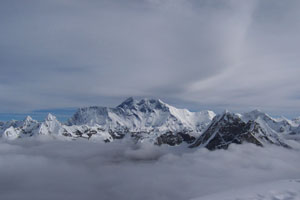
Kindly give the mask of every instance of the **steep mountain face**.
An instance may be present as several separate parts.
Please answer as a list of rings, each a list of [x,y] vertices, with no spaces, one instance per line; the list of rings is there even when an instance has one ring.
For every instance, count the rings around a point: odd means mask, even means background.
[[[3,133],[7,130],[3,137],[9,139],[13,139],[28,136],[26,132],[30,132],[29,136],[37,135],[64,136],[69,139],[80,138],[85,138],[95,140],[102,140],[109,143],[115,139],[120,139],[127,135],[137,141],[151,142],[159,145],[164,144],[175,145],[183,142],[192,143],[210,123],[215,114],[211,111],[191,112],[185,109],[178,109],[156,99],[145,99],[137,100],[130,98],[125,101],[115,108],[101,107],[89,107],[79,109],[74,115],[66,124],[61,124],[53,115],[49,114],[44,122],[28,122],[32,129],[25,128],[29,131],[22,132],[25,126],[21,123],[15,121],[3,126]],[[13,127],[11,124],[15,124]]]
[[[287,139],[291,139],[296,141],[300,141],[300,124],[298,127],[294,128],[292,132],[287,135],[285,135],[286,140]]]
[[[212,111],[192,112],[185,109],[178,109],[162,102],[161,100],[151,99],[143,99],[139,101],[130,98],[115,108],[99,107],[91,107],[79,109],[72,118],[68,121],[68,125],[80,125],[84,124],[93,125],[97,124],[106,129],[112,129],[136,131],[150,131],[154,129],[158,131],[174,131],[185,130],[197,132],[201,132],[212,119],[215,115]]]
[[[49,114],[43,122],[38,122],[29,117],[21,121],[16,121],[0,122],[0,133],[3,139],[12,140],[19,138],[45,136],[66,140],[83,139],[93,140],[105,142],[111,142],[117,139],[129,138],[137,142],[147,142],[158,145],[167,144],[173,146],[185,143],[190,145],[190,147],[204,147],[211,150],[218,149],[226,149],[230,144],[253,143],[260,146],[267,144],[273,144],[288,147],[283,141],[286,139],[300,139],[300,126],[297,120],[289,120],[283,117],[276,119],[258,110],[253,111],[241,114],[236,114],[225,111],[223,114],[217,116],[211,111],[191,112],[185,109],[179,109],[169,105],[157,99],[145,99],[137,100],[129,98],[115,108],[101,107],[93,107],[81,108],[64,124],[58,121],[55,116]]]
[[[53,137],[59,139],[72,139],[81,138],[90,139],[93,135],[93,140],[98,140],[106,142],[112,141],[113,139],[111,135],[103,130],[99,125],[90,126],[86,125],[76,126],[77,125],[72,126],[68,126],[61,123],[57,120],[55,116],[49,114],[43,122],[40,122],[33,120],[29,117],[28,117],[22,121],[12,123],[8,122],[2,125],[1,128],[2,138],[8,140],[13,140],[19,138],[43,136],[48,136]],[[4,127],[5,124],[8,128]]]
[[[248,115],[241,116],[233,113],[228,112],[224,112],[223,114],[215,117],[210,125],[198,139],[189,147],[204,147],[210,150],[221,149],[227,149],[229,145],[233,143],[238,144],[247,143],[251,143],[255,144],[259,146],[263,146],[266,144],[275,144],[280,146],[289,147],[282,141],[277,134],[273,132],[269,132],[261,126],[262,125]],[[244,122],[245,118],[247,118],[247,122]]]
[[[259,110],[255,110],[247,113],[244,113],[242,116],[243,121],[247,122],[251,120],[254,121],[255,121],[260,124],[263,128],[270,132],[283,133],[287,134],[293,131],[295,125],[289,120],[283,117],[279,119],[276,119],[271,117],[265,113],[264,113]]]
[[[28,116],[28,117],[22,121],[13,120],[5,122],[0,122],[0,131],[3,132],[7,129],[11,127],[18,127],[22,126],[22,125],[27,118],[29,119],[30,119],[32,118]]]
[[[66,123],[70,126],[87,124],[91,126],[98,125],[105,131],[109,132],[114,137],[119,137],[128,133],[137,140],[148,141],[160,144],[165,144],[175,145],[174,138],[177,140],[176,144],[183,142],[192,142],[208,125],[215,115],[212,111],[191,112],[185,109],[178,109],[165,103],[160,100],[152,99],[142,99],[138,101],[132,98],[129,98],[115,108],[99,107],[80,108],[71,119]],[[186,134],[190,137],[183,137],[181,136]]]
[[[273,118],[266,114],[258,110],[253,111],[246,113],[245,112],[242,116],[243,121],[247,122],[250,120],[257,122],[265,131],[265,132],[274,134],[279,136],[282,138],[287,139],[300,140],[300,127],[299,122],[300,121],[296,120],[300,118],[296,118],[292,120],[290,120],[284,117],[277,118]]]
[[[292,124],[293,122],[295,126],[300,126],[300,117],[296,117],[298,118],[295,118],[291,120],[292,122]]]
[[[29,116],[22,121],[10,121],[3,124],[0,129],[2,133],[2,138],[6,138],[6,139],[10,140],[18,138],[31,136],[35,133],[39,126],[39,123],[35,120],[34,120]]]
[[[39,124],[39,126],[37,132],[40,135],[51,135],[52,133],[57,134],[61,134],[62,125],[56,118],[56,117],[51,114],[48,114],[48,115],[43,123]]]

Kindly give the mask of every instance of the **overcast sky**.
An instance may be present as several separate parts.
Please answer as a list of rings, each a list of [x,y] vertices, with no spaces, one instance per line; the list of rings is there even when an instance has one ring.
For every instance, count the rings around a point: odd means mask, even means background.
[[[259,108],[272,114],[283,114],[291,116],[300,115],[300,66],[300,0],[265,0],[261,1],[219,0],[88,0],[0,0],[0,112],[10,112],[95,105],[114,106],[129,96],[160,98],[170,104],[195,110],[206,109],[221,110],[226,108],[238,112]]]

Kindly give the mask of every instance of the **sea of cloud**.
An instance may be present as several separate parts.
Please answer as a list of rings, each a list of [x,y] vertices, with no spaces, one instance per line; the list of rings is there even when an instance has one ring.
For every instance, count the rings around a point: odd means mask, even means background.
[[[299,150],[292,150],[279,147],[271,147],[261,148],[250,144],[240,145],[231,145],[228,150],[220,150],[211,152],[205,149],[191,149],[180,147],[155,146],[147,144],[133,144],[127,141],[109,143],[105,144],[86,141],[78,141],[28,140],[27,139],[11,142],[0,142],[0,199],[10,200],[17,199],[30,200],[35,199],[44,200],[62,199],[66,200],[93,199],[101,200],[112,199],[148,200],[159,199],[190,199],[225,191],[273,181],[300,178],[300,167]],[[293,145],[298,147],[300,146],[296,141]]]

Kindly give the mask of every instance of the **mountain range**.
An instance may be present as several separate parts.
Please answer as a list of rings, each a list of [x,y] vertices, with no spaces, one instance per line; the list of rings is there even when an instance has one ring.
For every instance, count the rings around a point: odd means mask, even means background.
[[[172,146],[185,144],[191,148],[204,147],[210,150],[221,149],[227,149],[230,144],[252,143],[261,146],[269,144],[290,148],[286,143],[286,139],[297,139],[300,134],[300,122],[299,118],[292,120],[283,117],[279,118],[274,118],[259,110],[256,110],[241,114],[225,111],[220,114],[216,114],[212,111],[207,110],[198,112],[192,112],[186,109],[179,109],[165,103],[158,99],[143,99],[137,100],[131,97],[127,99],[115,108],[93,106],[78,109],[76,113],[65,123],[61,123],[50,113],[42,123],[32,119],[30,116],[21,121],[12,120],[4,122],[0,122],[0,132],[2,140],[13,140],[21,138],[48,136],[57,139],[64,139],[68,140],[85,139],[104,142],[112,142],[119,139],[129,138],[137,142],[147,142],[159,145],[166,144]]]

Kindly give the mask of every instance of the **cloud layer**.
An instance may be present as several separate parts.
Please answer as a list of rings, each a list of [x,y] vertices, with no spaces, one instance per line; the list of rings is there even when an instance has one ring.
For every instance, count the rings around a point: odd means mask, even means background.
[[[292,0],[284,3],[280,0],[270,1],[251,0],[246,2],[234,1],[159,0],[95,1],[79,1],[59,0],[43,1],[31,0],[24,2],[13,0],[5,0],[0,3],[1,36],[0,41],[0,91],[1,95],[0,112],[63,107],[71,107],[91,105],[115,105],[128,96],[149,96],[158,97],[185,107],[219,109],[224,107],[238,111],[259,107],[274,113],[284,112],[290,114],[295,114],[295,110],[299,108],[299,56],[299,11],[300,6],[298,1]]]
[[[251,145],[232,145],[227,152],[223,150],[211,152],[204,149],[188,150],[165,147],[159,147],[143,144],[139,146],[120,143],[101,144],[82,141],[63,142],[57,141],[25,140],[10,143],[0,143],[0,198],[8,200],[17,199],[50,199],[103,199],[137,199],[165,199],[190,199],[228,190],[265,182],[287,179],[295,179],[299,178],[300,163],[299,159],[299,151],[275,147],[262,148]]]

